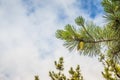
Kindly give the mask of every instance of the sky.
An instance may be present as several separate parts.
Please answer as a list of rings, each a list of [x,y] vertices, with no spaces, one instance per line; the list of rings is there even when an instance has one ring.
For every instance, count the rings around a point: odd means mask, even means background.
[[[81,71],[83,75],[85,80],[103,80],[101,73],[103,69],[101,63],[98,62],[97,58],[93,57],[91,58],[87,56],[80,55],[80,53],[76,51],[70,52],[69,53],[68,49],[63,46],[63,41],[56,39],[55,34],[56,30],[59,29],[63,29],[66,24],[71,24],[76,26],[74,19],[78,16],[82,16],[87,20],[91,20],[98,25],[101,26],[105,23],[102,17],[104,13],[102,8],[100,4],[101,0],[95,0],[93,3],[93,0],[0,0],[0,80],[34,80],[34,76],[39,74],[40,80],[50,80],[50,78],[48,73],[51,69],[51,71],[55,70],[54,65],[54,61],[59,59],[58,58],[62,56],[64,57],[65,70],[65,74],[68,75],[68,73],[67,72],[72,65],[75,68],[78,63],[81,67]]]

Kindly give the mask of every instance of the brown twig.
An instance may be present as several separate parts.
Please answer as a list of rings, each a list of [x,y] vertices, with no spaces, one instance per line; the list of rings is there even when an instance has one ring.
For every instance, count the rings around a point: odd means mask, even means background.
[[[95,40],[85,40],[76,38],[75,40],[78,41],[82,41],[86,43],[97,43],[104,42],[108,42],[113,41],[118,39],[108,39],[104,40],[106,39],[99,40],[93,41]]]

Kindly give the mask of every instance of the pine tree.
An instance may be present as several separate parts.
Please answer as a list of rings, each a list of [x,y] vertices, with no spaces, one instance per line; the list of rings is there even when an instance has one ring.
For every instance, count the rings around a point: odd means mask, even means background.
[[[100,63],[101,61],[104,67],[104,71],[102,73],[103,77],[107,80],[119,80],[120,78],[120,64],[119,64],[113,61],[115,60],[108,58],[102,54],[101,54],[99,59]]]
[[[55,66],[58,71],[58,73],[54,72],[55,71],[51,71],[50,70],[49,75],[51,78],[51,80],[83,80],[83,77],[80,72],[80,66],[78,65],[74,71],[73,67],[71,67],[69,71],[68,71],[70,75],[71,76],[67,78],[63,72],[64,68],[63,61],[63,57],[60,57],[58,63],[56,60],[55,62]]]
[[[73,25],[67,24],[63,30],[57,30],[56,33],[56,37],[64,41],[64,46],[66,46],[71,52],[74,48],[75,49],[82,55],[86,55],[91,57],[95,56],[99,56],[104,55],[104,59],[103,57],[100,61],[103,63],[104,67],[104,71],[102,73],[103,77],[107,80],[119,80],[120,78],[120,0],[102,0],[101,4],[102,4],[103,7],[105,12],[104,17],[106,24],[103,26],[98,26],[94,23],[92,21],[86,22],[86,20],[81,16],[80,16],[75,19],[75,23],[79,26],[79,29],[76,29]],[[103,49],[106,49],[106,52],[105,50],[103,54]],[[111,67],[112,69],[112,70],[110,69]]]
[[[103,66],[104,66],[104,70],[102,73],[103,77],[107,80],[120,80],[120,0],[102,0],[102,2],[101,3],[103,7],[105,12],[104,16],[103,16],[106,22],[107,23],[103,26],[98,26],[94,23],[92,21],[86,22],[86,20],[81,16],[80,16],[75,19],[75,23],[79,26],[79,29],[76,29],[73,25],[69,24],[67,24],[63,30],[57,30],[56,33],[56,37],[64,41],[64,46],[66,46],[71,52],[74,48],[75,49],[82,55],[93,57],[94,56],[99,56],[99,61],[102,62]],[[49,72],[49,76],[50,76],[52,80],[83,80],[83,77],[80,72],[80,69],[79,64],[76,69],[70,68],[69,73],[72,76],[67,78],[63,72],[64,71],[63,58],[61,57],[57,63],[55,60],[55,66],[58,71],[58,73],[51,71]],[[38,76],[35,76],[35,80],[39,80]],[[107,50],[103,52],[103,49],[105,49]]]
[[[37,74],[35,77],[35,80],[39,80],[39,76]]]

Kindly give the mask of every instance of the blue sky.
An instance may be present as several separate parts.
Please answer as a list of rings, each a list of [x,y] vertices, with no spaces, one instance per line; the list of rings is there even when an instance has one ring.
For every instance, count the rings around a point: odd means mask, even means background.
[[[80,1],[78,0],[80,5],[81,5],[80,8],[81,8],[87,12],[88,12],[91,18],[94,18],[97,14],[102,13],[103,13],[103,9],[101,5],[101,0],[95,0],[97,1],[90,0],[86,0]],[[78,6],[79,8],[79,5]]]
[[[97,24],[98,25],[103,25],[103,17],[102,19],[103,14],[103,10],[100,4],[100,0],[95,0],[93,3],[93,0],[41,0],[0,0],[0,53],[0,80],[34,80],[34,75],[39,75],[41,79],[42,80],[48,80],[49,78],[48,74],[49,70],[55,70],[53,62],[57,59],[62,56],[65,58],[65,68],[66,66],[65,73],[66,73],[70,66],[76,67],[75,66],[75,65],[80,64],[83,76],[84,76],[86,80],[103,80],[101,73],[102,69],[102,65],[98,62],[96,58],[90,58],[86,56],[80,56],[78,52],[74,51],[75,52],[70,52],[64,47],[63,46],[63,41],[59,40],[55,38],[55,33],[57,29],[63,29],[65,25],[69,23],[76,26],[74,20],[77,16],[82,16],[87,20],[91,20]],[[97,64],[94,66],[92,65]]]

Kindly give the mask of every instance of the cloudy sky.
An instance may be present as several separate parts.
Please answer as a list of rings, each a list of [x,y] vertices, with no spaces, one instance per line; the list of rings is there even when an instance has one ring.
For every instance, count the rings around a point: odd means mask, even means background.
[[[0,80],[34,80],[34,75],[39,75],[41,80],[50,80],[48,73],[49,70],[54,70],[54,64],[53,62],[62,56],[65,58],[65,67],[66,67],[65,71],[67,71],[71,65],[72,66],[75,67],[75,65],[79,64],[81,68],[82,73],[85,79],[86,80],[103,80],[101,73],[102,69],[101,65],[96,58],[90,58],[86,56],[80,56],[78,52],[74,51],[73,52],[69,52],[64,46],[63,48],[63,41],[59,40],[55,38],[55,33],[57,29],[63,29],[65,25],[69,23],[73,25],[75,25],[74,20],[77,16],[82,16],[87,20],[93,20],[97,25],[101,25],[103,24],[103,20],[102,16],[103,14],[103,10],[100,4],[101,0],[89,0],[0,0]]]

